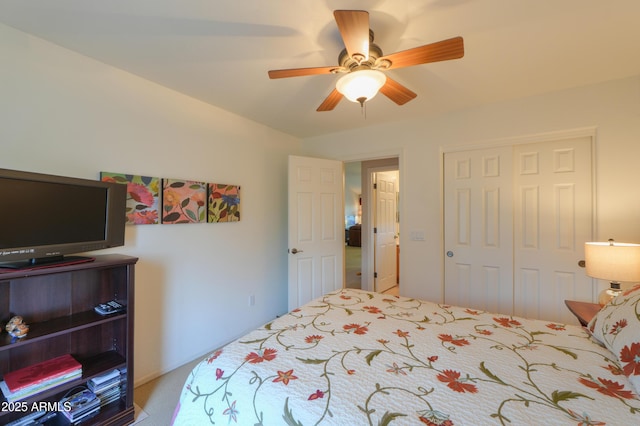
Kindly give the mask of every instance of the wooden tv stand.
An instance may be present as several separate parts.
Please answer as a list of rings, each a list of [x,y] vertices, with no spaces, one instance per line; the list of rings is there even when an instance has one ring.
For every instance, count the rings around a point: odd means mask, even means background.
[[[13,404],[8,403],[0,392],[0,404],[6,409],[0,410],[0,424],[5,424],[31,413],[31,408],[43,402],[49,402],[53,405],[74,388],[84,385],[92,377],[117,369],[126,369],[126,385],[120,399],[103,407],[97,415],[84,421],[82,425],[128,425],[134,421],[133,394],[133,369],[134,269],[138,258],[114,254],[97,256],[93,262],[24,271],[19,270],[0,273],[0,374],[15,370],[69,353],[82,364],[82,378],[42,392]],[[22,316],[30,328],[27,336],[21,339],[14,339],[3,329],[6,322],[14,315]],[[127,306],[127,312],[103,316],[94,312],[94,305],[114,299],[121,301]],[[55,423],[64,424],[64,416],[59,413]]]

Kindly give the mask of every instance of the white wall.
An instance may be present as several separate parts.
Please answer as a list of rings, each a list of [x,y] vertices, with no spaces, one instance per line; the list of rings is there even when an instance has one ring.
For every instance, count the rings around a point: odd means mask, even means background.
[[[590,127],[596,127],[597,207],[596,237],[600,240],[613,238],[619,241],[640,243],[640,192],[637,185],[640,179],[640,76],[529,98],[499,103],[415,121],[385,125],[303,140],[303,154],[347,160],[379,158],[381,152],[400,152],[401,207],[402,215],[400,234],[405,236],[416,230],[425,231],[426,241],[414,241],[403,237],[400,264],[400,294],[439,301],[443,299],[442,201],[441,178],[442,150],[455,146],[494,142],[533,135]],[[375,108],[375,102],[386,100],[376,98],[368,108]],[[402,108],[413,108],[415,104],[409,103]]]
[[[242,220],[238,223],[129,226],[126,231],[126,246],[113,251],[141,257],[136,270],[135,359],[135,379],[138,384],[200,356],[284,312],[287,308],[286,285],[286,191],[287,155],[296,153],[299,143],[297,139],[265,127],[5,26],[0,27],[0,167],[97,179],[101,170],[241,185]],[[255,295],[255,306],[249,307],[249,295]]]

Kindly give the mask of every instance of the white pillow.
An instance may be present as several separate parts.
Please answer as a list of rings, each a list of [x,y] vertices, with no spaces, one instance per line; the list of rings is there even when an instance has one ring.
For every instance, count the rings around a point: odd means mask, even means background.
[[[599,341],[616,356],[624,373],[630,380],[635,389],[636,393],[640,395],[640,284],[633,288],[625,291],[613,299],[597,313],[588,325],[593,337]]]

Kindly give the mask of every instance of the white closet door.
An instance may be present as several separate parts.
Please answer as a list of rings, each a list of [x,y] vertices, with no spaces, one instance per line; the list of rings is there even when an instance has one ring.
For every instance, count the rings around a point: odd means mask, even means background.
[[[584,242],[593,239],[592,137],[585,137],[449,153],[444,155],[445,277],[445,303],[564,323],[577,323],[564,304],[565,299],[593,301],[594,285],[579,263],[584,257]]]
[[[446,303],[495,312],[511,313],[513,308],[513,284],[512,205],[512,147],[502,147],[491,149],[446,153],[444,157],[445,185],[444,197],[445,211],[445,286],[444,291]]]
[[[520,145],[514,147],[516,202],[515,206],[514,263],[515,314],[565,323],[576,321],[564,304],[564,299],[583,300],[593,300],[593,282],[578,264],[584,257],[584,243],[592,238],[592,162],[591,137],[584,137],[550,142]]]

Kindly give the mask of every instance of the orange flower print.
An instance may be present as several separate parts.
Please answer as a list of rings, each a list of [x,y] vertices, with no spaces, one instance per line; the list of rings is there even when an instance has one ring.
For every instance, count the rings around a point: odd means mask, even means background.
[[[264,361],[270,361],[275,359],[277,350],[276,349],[266,348],[267,349],[257,351],[259,353],[252,352],[245,357],[245,360],[250,363],[255,364],[260,363]]]
[[[277,371],[278,375],[279,376],[272,381],[275,382],[281,382],[285,385],[288,385],[290,380],[294,380],[299,378],[297,376],[293,375],[293,369],[292,369],[285,372],[279,371]]]
[[[445,343],[450,343],[457,346],[463,346],[471,344],[465,339],[454,339],[451,335],[445,334],[440,334],[438,337]]]
[[[609,332],[609,334],[614,335],[616,335],[620,333],[628,324],[626,319],[621,319],[612,326]]]
[[[546,327],[551,328],[549,329],[560,331],[564,331],[566,326],[559,324],[549,323],[551,324],[547,324]]]
[[[444,370],[443,372],[437,375],[437,377],[441,382],[446,383],[448,387],[457,392],[463,393],[467,392],[472,393],[478,393],[477,387],[473,384],[469,383],[465,383],[466,379],[459,380],[461,374],[459,372],[452,370]]]
[[[640,342],[636,342],[631,344],[631,346],[624,346],[620,352],[620,361],[624,364],[623,369],[625,375],[630,376],[634,375],[635,376],[640,375]]]
[[[585,378],[580,378],[579,381],[586,386],[590,388],[595,389],[599,392],[605,395],[613,397],[629,399],[633,399],[634,395],[632,391],[624,390],[624,385],[618,383],[607,379],[600,378],[596,379],[599,381],[590,380]]]
[[[319,335],[310,335],[305,338],[305,342],[308,343],[319,343],[323,338],[323,336]]]
[[[382,309],[381,311],[378,307],[372,306],[364,306],[363,309],[372,314],[377,314],[382,313]]]
[[[519,322],[511,318],[504,317],[500,318],[495,318],[495,317],[492,319],[504,327],[509,328],[513,326],[519,326],[522,324]]]
[[[221,355],[223,351],[221,350],[217,350],[207,358],[207,363],[210,364]]]
[[[475,310],[470,309],[466,308],[468,309],[465,309],[465,312],[471,315],[479,315],[479,312]]]
[[[409,332],[405,332],[399,329],[396,331],[392,333],[395,334],[399,337],[404,338],[409,337]]]
[[[493,333],[492,331],[488,330],[479,330],[478,333],[484,335],[492,335]]]
[[[362,326],[354,323],[355,324],[348,324],[343,326],[343,329],[348,332],[353,332],[354,334],[363,335],[367,333],[368,329],[366,326]]]
[[[610,364],[609,363],[606,367],[602,367],[605,369],[609,371],[614,375],[623,375],[624,373],[622,369],[616,365]]]

